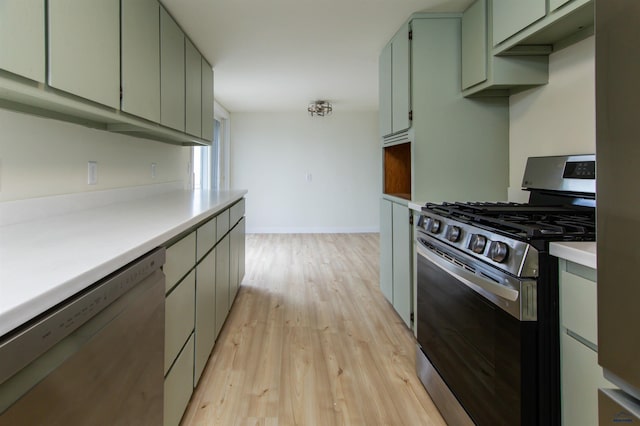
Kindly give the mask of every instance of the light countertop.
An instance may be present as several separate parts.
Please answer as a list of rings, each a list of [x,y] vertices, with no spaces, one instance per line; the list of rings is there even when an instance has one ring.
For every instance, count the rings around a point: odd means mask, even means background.
[[[554,256],[595,269],[597,268],[596,246],[596,242],[550,242],[549,253]]]
[[[19,326],[153,249],[163,244],[207,218],[226,208],[245,195],[247,191],[195,191],[175,190],[169,192],[77,210],[0,226],[0,336]]]

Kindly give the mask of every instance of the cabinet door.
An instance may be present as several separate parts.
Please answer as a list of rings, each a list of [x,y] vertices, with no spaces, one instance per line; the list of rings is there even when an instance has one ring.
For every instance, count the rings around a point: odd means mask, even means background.
[[[487,80],[487,29],[486,0],[478,0],[464,12],[461,23],[462,76],[462,86],[463,90]]]
[[[380,206],[380,269],[380,287],[383,294],[390,303],[393,303],[393,211],[392,202],[385,199],[381,199]]]
[[[242,282],[245,275],[245,260],[246,256],[245,252],[246,248],[246,222],[244,216],[239,222],[238,226],[239,228],[239,238],[240,242],[239,249],[239,265],[238,282],[238,286],[240,286]]]
[[[165,375],[186,341],[193,331],[194,327],[195,305],[195,271],[191,271],[181,282],[167,297],[165,303],[165,346],[164,369]]]
[[[392,46],[390,42],[383,49],[379,58],[379,128],[380,136],[384,136],[392,133]]]
[[[196,269],[196,299],[195,322],[195,355],[194,378],[194,386],[197,385],[214,345],[216,335],[215,318],[215,285],[216,263],[215,248],[199,263]]]
[[[211,66],[203,57],[201,61],[202,85],[202,121],[201,119],[202,127],[202,138],[208,141],[213,141],[214,123],[214,74]]]
[[[408,24],[404,24],[392,40],[392,123],[393,133],[398,132],[409,128],[411,124],[409,120],[410,102],[410,54],[409,31]]]
[[[561,331],[561,350],[562,362],[561,369],[562,381],[561,385],[562,415],[562,425],[567,426],[598,426],[598,399],[597,395],[599,387],[610,388],[615,386],[604,378],[602,368],[598,364],[598,353]]]
[[[230,245],[229,240],[229,234],[227,234],[220,242],[216,248],[216,290],[215,295],[216,307],[215,311],[216,321],[216,337],[217,337],[223,325],[229,311],[229,293],[230,289],[229,272]]]
[[[160,7],[160,42],[161,54],[160,58],[161,70],[161,124],[185,132],[185,38],[183,32],[165,9]]]
[[[411,277],[411,226],[409,222],[409,210],[407,206],[399,204],[393,203],[393,306],[408,327],[411,327],[412,294]]]
[[[167,248],[166,255],[166,260],[163,266],[163,270],[165,274],[165,288],[167,293],[184,276],[192,269],[196,262],[196,232],[193,232],[188,235]]]
[[[197,137],[201,137],[202,127],[202,72],[201,55],[189,39],[185,39],[185,66],[186,102],[185,106],[186,110],[186,132]]]
[[[178,357],[170,372],[166,377],[164,383],[164,426],[178,426],[191,397],[193,390],[194,345],[194,338],[192,334]]]
[[[572,0],[549,0],[549,10],[550,12],[553,11],[563,5],[567,3]]]
[[[229,276],[230,286],[229,305],[231,306],[235,298],[238,286],[238,281],[239,273],[238,275],[239,259],[239,233],[238,235],[239,228],[237,224],[233,228],[230,233],[230,243]]]
[[[48,57],[49,63],[48,84],[53,87],[116,109],[120,108],[120,0],[57,0],[48,2]]]
[[[121,2],[121,27],[122,85],[122,91],[121,110],[157,123],[160,123],[160,60],[159,5],[157,0],[130,0]]]
[[[528,26],[546,15],[546,0],[493,0],[493,45],[495,46]]]
[[[0,5],[0,69],[8,71],[39,82],[45,82],[45,0],[1,0]]]

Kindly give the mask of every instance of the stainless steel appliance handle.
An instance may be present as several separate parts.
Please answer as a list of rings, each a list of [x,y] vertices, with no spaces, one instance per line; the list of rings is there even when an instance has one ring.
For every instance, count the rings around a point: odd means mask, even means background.
[[[442,259],[438,256],[428,251],[428,249],[424,248],[418,240],[416,245],[418,254],[422,256],[441,269],[466,285],[470,287],[477,286],[490,293],[510,301],[517,301],[519,297],[519,291],[501,285],[479,276]]]

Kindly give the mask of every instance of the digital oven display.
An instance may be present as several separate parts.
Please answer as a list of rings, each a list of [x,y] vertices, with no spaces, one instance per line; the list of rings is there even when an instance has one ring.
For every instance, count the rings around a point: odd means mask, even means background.
[[[583,161],[581,162],[566,162],[563,174],[563,178],[586,179],[596,179],[595,161]]]

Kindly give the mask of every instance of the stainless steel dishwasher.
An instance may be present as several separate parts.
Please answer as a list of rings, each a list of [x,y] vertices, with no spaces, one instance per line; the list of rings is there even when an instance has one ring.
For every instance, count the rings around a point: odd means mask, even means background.
[[[161,269],[165,259],[165,249],[154,250],[7,335],[0,339],[0,425],[161,425],[163,421],[164,305],[164,275]]]

